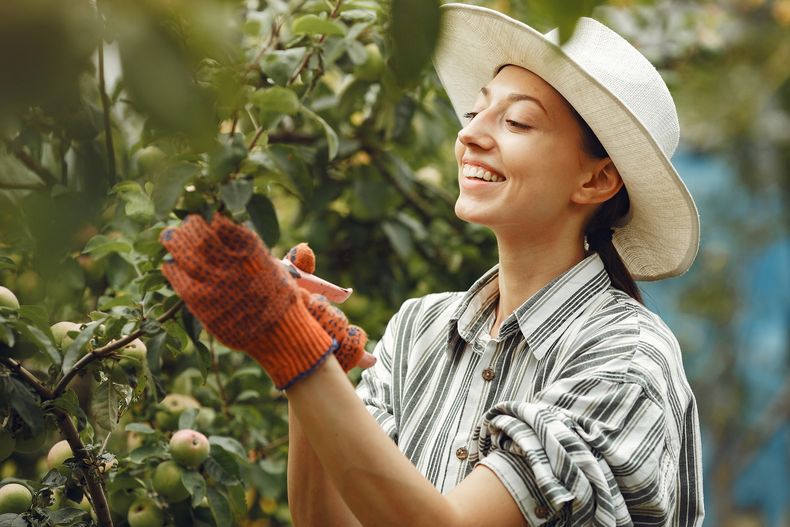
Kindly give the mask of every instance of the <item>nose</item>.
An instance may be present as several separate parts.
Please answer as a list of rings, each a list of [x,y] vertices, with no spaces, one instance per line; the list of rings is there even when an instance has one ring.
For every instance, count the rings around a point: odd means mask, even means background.
[[[482,111],[471,119],[457,134],[458,140],[466,147],[476,146],[485,150],[491,149],[494,145],[494,140],[489,131],[489,126],[486,122],[486,117]]]

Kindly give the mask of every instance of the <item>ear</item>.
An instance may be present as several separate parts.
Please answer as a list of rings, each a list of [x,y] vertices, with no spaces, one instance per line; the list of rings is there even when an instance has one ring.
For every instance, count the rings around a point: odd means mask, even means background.
[[[623,185],[621,176],[609,157],[600,159],[595,160],[591,165],[589,170],[585,172],[576,191],[572,194],[571,199],[573,202],[581,205],[586,204],[597,204],[605,202],[617,193]]]

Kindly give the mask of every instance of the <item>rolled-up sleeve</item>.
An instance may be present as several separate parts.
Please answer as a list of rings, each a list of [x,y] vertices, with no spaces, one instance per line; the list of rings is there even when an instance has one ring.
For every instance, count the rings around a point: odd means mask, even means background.
[[[472,459],[493,471],[507,488],[531,526],[552,525],[600,525],[667,524],[674,506],[677,457],[666,433],[666,414],[663,408],[639,383],[593,375],[556,381],[530,401],[500,402],[487,411],[475,436]]]

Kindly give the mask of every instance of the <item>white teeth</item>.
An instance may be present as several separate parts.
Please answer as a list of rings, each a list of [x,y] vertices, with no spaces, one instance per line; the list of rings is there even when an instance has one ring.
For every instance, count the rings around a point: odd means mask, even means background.
[[[462,173],[464,177],[469,178],[482,179],[491,182],[500,182],[505,180],[505,178],[494,174],[480,167],[467,164],[464,164],[462,168]]]

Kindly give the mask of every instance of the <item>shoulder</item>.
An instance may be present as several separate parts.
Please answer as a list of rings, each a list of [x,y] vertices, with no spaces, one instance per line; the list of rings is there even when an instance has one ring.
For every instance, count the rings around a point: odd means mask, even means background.
[[[680,346],[676,337],[661,317],[620,290],[610,287],[595,308],[586,319],[573,347],[600,354],[607,349],[612,368],[622,381],[640,384],[653,399],[664,401],[669,392],[688,391]]]
[[[443,292],[441,293],[434,293],[419,297],[411,298],[405,301],[401,306],[396,314],[393,318],[402,326],[426,321],[433,322],[442,320],[446,322],[452,317],[459,305],[463,297],[464,292]]]

